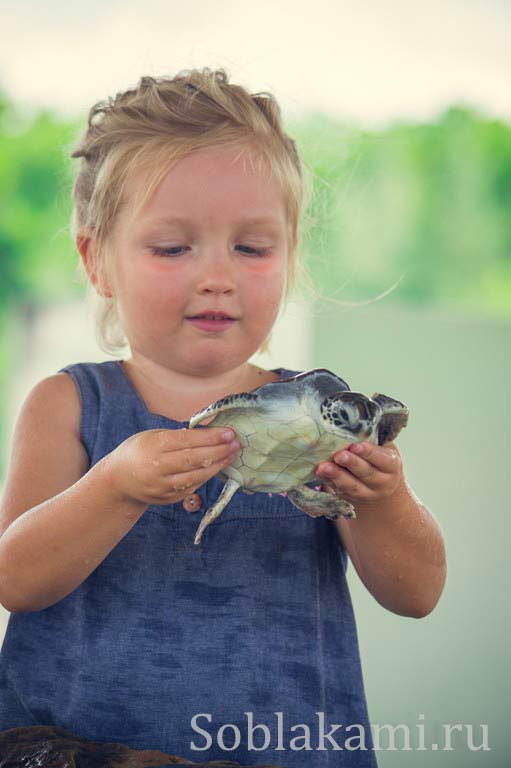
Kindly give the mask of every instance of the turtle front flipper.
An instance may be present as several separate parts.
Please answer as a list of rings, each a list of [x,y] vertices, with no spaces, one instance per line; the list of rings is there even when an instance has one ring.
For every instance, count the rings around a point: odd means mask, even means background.
[[[198,424],[205,419],[216,415],[222,412],[229,411],[233,416],[238,413],[238,409],[253,408],[257,406],[259,402],[259,398],[257,394],[245,393],[238,393],[236,394],[231,394],[213,403],[192,415],[189,422],[189,429],[193,428]]]
[[[218,499],[209,509],[202,519],[195,536],[194,540],[194,544],[199,544],[204,530],[211,522],[219,516],[234,494],[240,487],[239,483],[231,479],[228,479]]]
[[[346,518],[352,518],[356,517],[354,508],[350,503],[338,497],[326,492],[321,491],[317,491],[306,486],[298,486],[287,491],[287,498],[299,509],[312,517],[326,517],[332,520],[336,519],[341,515]]]
[[[402,429],[407,426],[409,411],[408,407],[402,402],[388,396],[378,393],[374,393],[371,399],[377,403],[382,410],[382,414],[378,424],[377,432],[379,445],[383,445],[394,440]]]

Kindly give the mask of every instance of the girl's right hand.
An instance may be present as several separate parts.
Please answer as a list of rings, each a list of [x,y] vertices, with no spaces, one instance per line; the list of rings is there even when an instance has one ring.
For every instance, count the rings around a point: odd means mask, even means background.
[[[109,480],[122,498],[158,505],[177,503],[183,499],[235,460],[240,446],[233,429],[224,427],[173,430],[169,429],[156,429],[140,432],[131,436],[104,458],[106,472]]]

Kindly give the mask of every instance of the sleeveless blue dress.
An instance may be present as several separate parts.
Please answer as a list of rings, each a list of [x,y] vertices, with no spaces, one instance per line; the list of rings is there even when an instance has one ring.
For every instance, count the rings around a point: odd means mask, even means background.
[[[346,579],[347,555],[331,520],[306,516],[279,494],[237,492],[223,512],[205,531],[200,546],[192,543],[201,517],[219,495],[223,484],[215,477],[197,490],[202,503],[198,514],[187,512],[182,503],[151,506],[91,575],[67,597],[44,610],[11,614],[0,658],[0,729],[34,725],[57,725],[93,741],[121,742],[135,749],[159,749],[197,762],[228,759],[248,765],[268,763],[290,768],[375,767],[376,763],[368,718],[354,616]],[[189,425],[149,412],[119,361],[70,365],[63,370],[73,378],[81,399],[81,437],[92,466],[132,434],[155,428],[179,429]],[[278,368],[280,379],[298,373]]]

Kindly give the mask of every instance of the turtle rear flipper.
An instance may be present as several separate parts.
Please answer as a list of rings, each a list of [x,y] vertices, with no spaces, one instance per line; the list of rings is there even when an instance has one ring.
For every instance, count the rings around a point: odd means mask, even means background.
[[[350,503],[332,494],[321,491],[317,491],[306,486],[298,486],[287,490],[287,497],[296,507],[310,516],[315,518],[324,516],[332,520],[336,519],[341,515],[346,518],[352,518],[356,517],[354,508]]]
[[[219,516],[234,494],[240,487],[240,484],[234,480],[228,479],[218,499],[209,509],[202,519],[195,536],[194,540],[194,544],[199,544],[204,530],[214,519]]]

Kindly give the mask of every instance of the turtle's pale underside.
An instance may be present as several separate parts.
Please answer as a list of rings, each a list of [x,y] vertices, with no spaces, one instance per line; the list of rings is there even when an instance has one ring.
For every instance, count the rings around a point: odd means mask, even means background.
[[[220,496],[203,517],[193,541],[198,544],[205,528],[220,514],[237,490],[241,488],[247,492],[287,492],[287,497],[297,508],[313,517],[325,516],[330,519],[355,517],[355,510],[351,504],[337,496],[308,487],[307,483],[319,483],[315,471],[318,464],[331,458],[335,452],[353,443],[368,441],[382,445],[393,440],[407,423],[409,410],[404,403],[377,392],[370,398],[359,392],[352,392],[346,382],[326,369],[313,369],[291,378],[266,384],[248,393],[231,394],[194,414],[190,420],[190,429],[213,416],[208,426],[230,425],[234,430],[241,445],[239,456],[216,476],[226,482]]]

